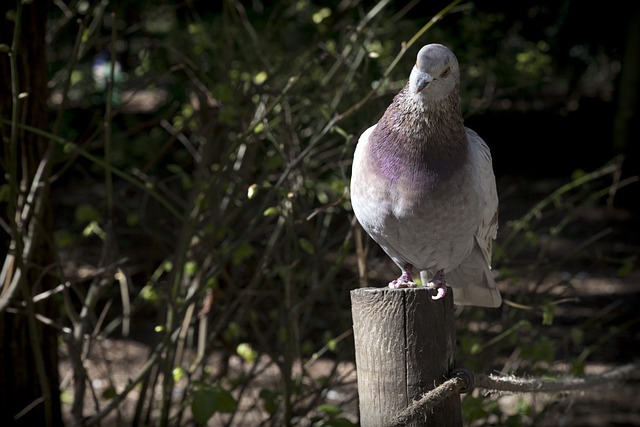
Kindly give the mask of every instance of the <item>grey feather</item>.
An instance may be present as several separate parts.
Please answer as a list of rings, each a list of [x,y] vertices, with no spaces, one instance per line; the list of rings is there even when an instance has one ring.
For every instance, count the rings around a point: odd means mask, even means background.
[[[424,284],[431,280],[436,288],[446,289],[445,283],[453,287],[455,304],[494,307],[501,305],[501,298],[490,269],[492,245],[497,233],[498,199],[489,148],[477,134],[464,126],[459,104],[459,69],[456,57],[445,46],[433,44],[421,48],[408,83],[396,96],[378,123],[365,131],[359,139],[354,155],[351,183],[351,199],[354,212],[362,227],[384,250],[402,271],[402,276],[389,284],[393,287],[413,286],[412,274],[420,272]]]

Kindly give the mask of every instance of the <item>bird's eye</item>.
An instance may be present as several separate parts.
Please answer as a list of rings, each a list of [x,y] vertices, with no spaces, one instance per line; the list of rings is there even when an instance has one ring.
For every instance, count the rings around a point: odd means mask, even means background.
[[[447,74],[448,76],[451,70],[450,67],[448,67],[441,73],[440,77],[442,78],[447,76]]]

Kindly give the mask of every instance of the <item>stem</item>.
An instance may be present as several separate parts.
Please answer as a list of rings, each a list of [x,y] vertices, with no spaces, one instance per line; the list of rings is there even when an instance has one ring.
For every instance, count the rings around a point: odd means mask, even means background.
[[[10,202],[14,219],[11,224],[15,225],[15,214],[17,211],[17,197],[19,192],[18,181],[18,128],[19,106],[19,80],[17,59],[21,29],[22,11],[22,1],[17,1],[14,31],[11,49],[9,56],[10,60],[11,80],[12,111],[10,145],[10,162],[9,166],[10,178]],[[13,234],[17,245],[19,245],[17,234]],[[22,252],[18,246],[18,253]]]
[[[62,99],[52,131],[53,134],[59,134],[63,122],[64,114],[68,105],[69,98],[68,95],[71,84],[71,78],[73,70],[75,67],[79,58],[79,53],[82,37],[85,27],[84,21],[80,21],[78,31],[72,52],[70,57],[70,61],[67,67],[67,74],[63,85],[62,94]]]
[[[105,139],[105,162],[106,166],[105,171],[105,180],[108,216],[111,222],[114,220],[113,176],[111,167],[112,163],[112,102],[115,83],[114,77],[115,73],[116,54],[115,50],[116,40],[116,22],[115,24],[116,15],[114,11],[111,14],[112,26],[111,37],[110,70],[108,84],[106,103],[106,107],[104,123]]]
[[[19,85],[18,66],[16,58],[18,53],[22,14],[22,2],[18,0],[17,5],[14,30],[11,49],[9,55],[11,78],[12,115],[10,122],[4,122],[11,126],[11,131],[9,145],[9,159],[7,167],[10,193],[8,203],[8,213],[12,239],[9,253],[6,257],[0,276],[2,280],[1,286],[7,290],[0,301],[0,313],[4,311],[12,299],[17,289],[23,282],[23,260],[22,256],[23,250],[23,242],[20,236],[18,197],[19,199],[18,172],[18,149]]]
[[[26,130],[35,134],[43,136],[56,143],[63,145],[65,150],[72,151],[89,160],[99,166],[105,169],[109,166],[113,174],[123,179],[133,185],[145,191],[162,205],[178,220],[184,220],[183,215],[165,198],[157,191],[153,187],[153,183],[140,180],[135,178],[123,171],[107,164],[104,160],[91,154],[74,143],[66,140],[53,134],[34,127],[29,125],[19,124],[18,128]],[[0,117],[0,124],[9,124],[10,121]]]
[[[371,90],[359,101],[344,112],[335,117],[331,124],[337,123],[347,117],[354,113],[367,103],[372,96],[378,92],[378,91],[389,78],[389,76],[400,60],[411,46],[429,29],[437,22],[441,19],[454,7],[462,0],[455,0],[440,11],[411,38],[408,43],[403,43],[401,49],[384,73],[380,84],[375,88]]]

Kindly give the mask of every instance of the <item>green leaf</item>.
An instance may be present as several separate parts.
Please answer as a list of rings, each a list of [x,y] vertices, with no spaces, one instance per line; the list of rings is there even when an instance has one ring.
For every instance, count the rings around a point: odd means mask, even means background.
[[[278,409],[278,404],[277,402],[279,395],[277,392],[272,391],[268,389],[262,389],[260,392],[260,397],[263,401],[264,408],[270,415],[274,415]]]
[[[327,404],[321,404],[316,408],[318,412],[323,412],[328,415],[332,416],[336,416],[341,414],[343,411],[341,408],[335,405]]]
[[[237,402],[231,394],[226,390],[219,386],[200,385],[194,392],[191,407],[194,417],[194,421],[198,424],[206,424],[211,417],[217,412],[224,413],[230,413],[235,411],[237,407]]]
[[[261,71],[259,72],[253,76],[253,80],[254,84],[258,85],[262,85],[267,79],[268,78],[268,74],[264,71]]]
[[[173,379],[176,383],[177,382],[183,377],[184,373],[184,369],[181,367],[177,367],[172,370]]]
[[[484,405],[484,401],[482,397],[478,397],[471,395],[466,395],[462,402],[462,411],[465,418],[469,421],[474,421],[482,419],[486,417],[488,413]]]
[[[571,362],[571,373],[574,375],[579,376],[583,376],[585,372],[585,364],[583,360],[575,360]]]
[[[158,294],[154,288],[151,284],[148,284],[144,286],[140,292],[140,297],[146,301],[153,302],[158,302],[159,298]]]
[[[616,274],[620,277],[627,277],[634,271],[636,264],[636,260],[637,262],[636,256],[631,256],[631,257],[624,259],[621,266],[616,272]]]
[[[247,343],[242,343],[238,345],[236,349],[236,353],[243,359],[248,362],[252,362],[256,360],[257,358],[257,352],[253,349],[251,345]]]
[[[280,213],[280,209],[276,207],[270,207],[264,210],[266,211],[263,212],[263,216],[274,216],[279,214]]]
[[[128,226],[135,226],[139,224],[140,222],[140,215],[135,212],[131,212],[127,214],[126,218],[126,222]]]
[[[84,237],[88,237],[92,235],[95,235],[102,239],[106,239],[106,234],[104,231],[96,221],[91,221],[83,230],[82,234]]]
[[[234,251],[233,256],[233,264],[239,264],[252,256],[254,252],[253,246],[245,241]]]
[[[84,223],[88,223],[93,221],[98,222],[102,222],[102,216],[92,205],[86,204],[81,204],[76,207],[75,212],[75,218],[77,222]]]
[[[197,262],[193,261],[189,261],[184,264],[184,272],[187,277],[193,277],[197,271],[198,267]]]
[[[8,202],[10,197],[10,188],[9,184],[4,184],[0,186],[0,202]]]
[[[571,175],[571,179],[575,181],[576,180],[583,178],[586,174],[587,173],[583,170],[581,169],[577,169],[573,171]]]
[[[256,194],[258,190],[258,187],[256,183],[252,184],[248,187],[247,195],[248,199],[252,199]]]
[[[61,391],[60,398],[61,402],[69,405],[73,404],[74,399],[74,395],[72,391],[68,389],[63,389],[65,390]]]
[[[223,336],[226,341],[230,341],[232,342],[237,340],[241,336],[242,330],[238,323],[232,321],[227,324],[227,327],[223,333]]]
[[[548,326],[552,325],[554,316],[555,306],[552,304],[548,303],[543,306],[543,325]]]
[[[320,9],[317,12],[312,15],[312,19],[315,24],[319,24],[325,19],[331,16],[332,12],[330,8],[324,7]]]
[[[67,248],[72,246],[77,240],[73,234],[66,230],[56,230],[54,233],[54,239],[56,247],[61,248]]]
[[[102,398],[105,399],[112,399],[116,397],[117,395],[115,388],[111,387],[109,387],[102,392]]]
[[[331,417],[325,424],[326,426],[335,427],[357,427],[357,424],[355,424],[346,418],[342,417]]]
[[[481,345],[477,343],[473,343],[471,346],[470,351],[469,349],[470,354],[477,354],[481,352],[482,351],[482,347]]]
[[[572,343],[575,345],[581,345],[584,341],[584,332],[582,329],[578,328],[572,328],[570,331],[570,335]]]
[[[315,254],[315,249],[312,243],[308,240],[304,238],[300,238],[299,241],[300,247],[306,252],[311,255]]]

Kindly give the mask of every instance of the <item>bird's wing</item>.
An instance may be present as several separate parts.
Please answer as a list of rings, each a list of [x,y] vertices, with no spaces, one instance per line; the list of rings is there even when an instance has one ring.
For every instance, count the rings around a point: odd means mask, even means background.
[[[368,154],[369,137],[377,125],[374,125],[363,132],[359,139],[355,149],[352,166],[352,173],[350,186],[351,202],[353,210],[359,222],[369,235],[374,234],[374,240],[376,230],[382,229],[384,222],[384,218],[381,211],[383,207],[370,202],[375,195],[377,199],[381,198],[380,194],[382,186],[373,184],[372,181],[376,179],[375,174],[371,174],[371,167],[370,162],[367,156]]]
[[[492,248],[493,240],[497,237],[498,223],[498,198],[490,151],[485,142],[472,130],[467,128],[467,136],[471,147],[472,155],[472,161],[476,162],[475,167],[479,178],[478,183],[482,198],[483,204],[480,221],[475,234],[476,239],[487,263],[490,265],[491,261]]]
[[[467,129],[467,135],[472,153],[471,160],[478,175],[477,190],[481,196],[482,206],[480,220],[475,235],[475,241],[471,253],[462,263],[447,275],[447,279],[452,284],[461,284],[453,287],[455,303],[459,305],[469,305],[491,307],[497,307],[501,305],[502,300],[490,268],[493,242],[497,235],[498,223],[498,198],[490,151],[487,145],[474,131]]]

